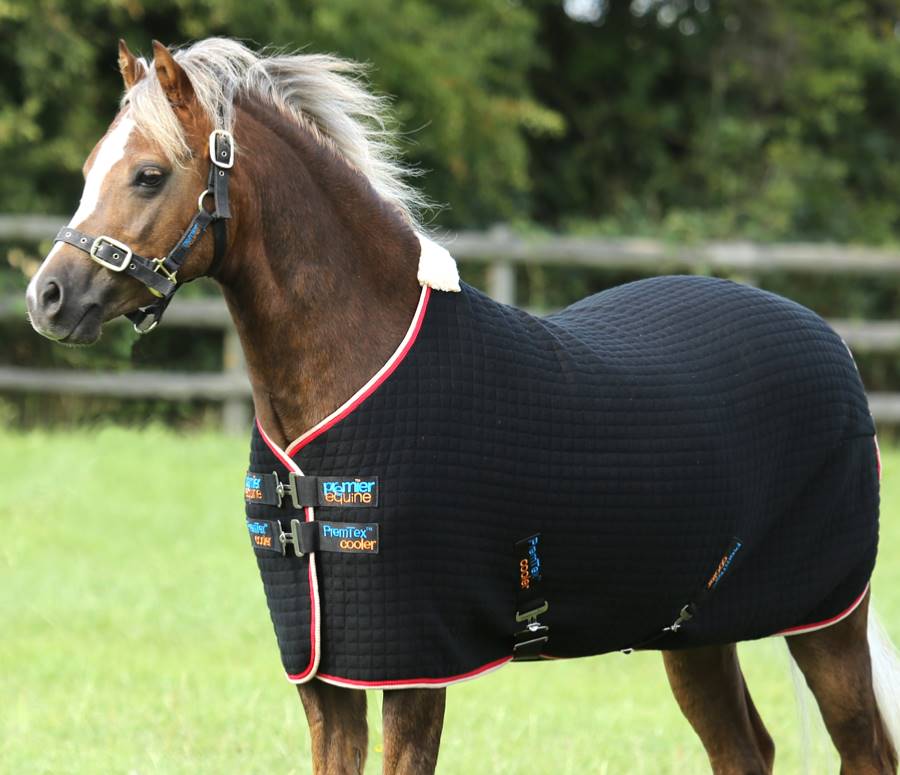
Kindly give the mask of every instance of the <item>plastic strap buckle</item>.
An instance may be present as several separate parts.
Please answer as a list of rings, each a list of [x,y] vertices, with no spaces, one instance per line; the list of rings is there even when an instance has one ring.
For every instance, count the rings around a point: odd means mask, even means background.
[[[287,533],[282,529],[279,538],[283,554],[287,554],[287,544],[293,546],[294,555],[300,558],[317,550],[318,525],[314,522],[305,522],[297,518],[290,520],[290,529]]]
[[[549,627],[540,623],[537,617],[549,611],[549,603],[545,600],[525,612],[517,612],[515,618],[518,623],[526,622],[525,628],[514,634],[513,661],[528,661],[540,659],[543,648],[549,640]]]
[[[290,496],[293,506],[297,509],[318,505],[316,494],[316,478],[293,472],[289,473],[287,483],[281,481],[277,474],[273,472],[276,482],[276,493],[278,497],[278,506],[282,507],[284,498]]]

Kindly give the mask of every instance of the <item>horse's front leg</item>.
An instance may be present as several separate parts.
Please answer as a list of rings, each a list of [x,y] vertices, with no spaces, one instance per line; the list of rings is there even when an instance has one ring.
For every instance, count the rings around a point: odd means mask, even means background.
[[[436,767],[443,723],[446,697],[446,689],[429,689],[386,690],[383,695],[384,775],[432,775]]]
[[[310,731],[314,775],[362,775],[365,764],[368,744],[368,734],[366,714],[366,695],[364,691],[336,687],[317,680],[297,686],[306,714]]]

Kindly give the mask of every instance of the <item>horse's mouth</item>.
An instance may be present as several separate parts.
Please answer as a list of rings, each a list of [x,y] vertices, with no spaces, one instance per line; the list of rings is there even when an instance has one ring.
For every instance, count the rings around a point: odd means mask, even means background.
[[[92,303],[87,305],[81,315],[75,323],[65,334],[51,328],[44,328],[35,321],[34,316],[30,316],[32,326],[38,333],[54,342],[68,346],[85,346],[93,344],[100,338],[102,326],[102,311],[99,304]]]

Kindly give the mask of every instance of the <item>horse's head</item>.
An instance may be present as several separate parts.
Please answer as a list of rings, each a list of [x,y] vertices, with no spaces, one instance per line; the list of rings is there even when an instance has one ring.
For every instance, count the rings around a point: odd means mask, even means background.
[[[204,195],[210,163],[209,141],[211,125],[197,103],[189,77],[164,46],[154,41],[154,60],[149,64],[131,54],[124,42],[119,43],[119,63],[127,92],[122,108],[84,163],[85,184],[79,207],[30,282],[27,292],[27,307],[34,329],[48,338],[70,344],[91,344],[98,339],[104,322],[167,298],[167,290],[174,288],[171,265],[160,262],[184,241],[190,251],[177,268],[177,282],[206,273],[214,259],[213,236],[198,228],[192,235],[185,233],[200,209],[205,212],[213,197]],[[176,153],[151,140],[134,118],[130,97],[139,91],[141,100],[167,100],[173,110],[158,112],[179,124],[168,131],[182,140],[183,149]],[[142,80],[141,90],[131,89]]]

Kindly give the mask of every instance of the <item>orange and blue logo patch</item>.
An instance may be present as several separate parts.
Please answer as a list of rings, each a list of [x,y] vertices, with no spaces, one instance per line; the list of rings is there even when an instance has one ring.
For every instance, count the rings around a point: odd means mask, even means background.
[[[706,584],[706,588],[710,590],[715,588],[730,568],[736,555],[742,547],[741,541],[735,538],[732,544],[729,548],[728,552],[721,558],[715,571]]]
[[[319,529],[319,548],[324,551],[376,554],[379,552],[379,525],[375,523],[346,523],[318,521]]]
[[[251,542],[254,547],[260,549],[279,553],[283,553],[283,547],[280,540],[281,529],[276,530],[276,522],[268,520],[247,519],[246,523]]]
[[[538,534],[518,542],[517,547],[519,558],[519,590],[530,590],[535,583],[541,581],[541,561],[538,550],[540,535]]]
[[[378,477],[318,477],[320,507],[374,507],[378,505]]]
[[[259,474],[248,472],[245,477],[245,500],[252,502],[264,500],[262,478]]]

